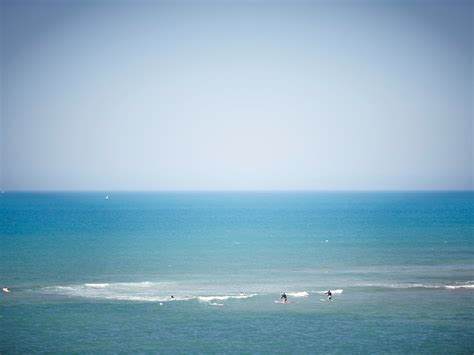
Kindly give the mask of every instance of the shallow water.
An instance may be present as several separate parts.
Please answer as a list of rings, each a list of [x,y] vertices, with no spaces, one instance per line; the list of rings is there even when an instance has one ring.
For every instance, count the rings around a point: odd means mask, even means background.
[[[148,351],[171,352],[319,352],[472,353],[474,346],[473,304],[474,298],[473,235],[474,194],[470,192],[414,193],[109,193],[109,199],[102,193],[7,193],[0,195],[1,283],[13,292],[0,296],[1,352],[113,352]],[[327,289],[341,290],[333,296],[334,302],[321,302]],[[289,295],[289,304],[275,304],[283,290]]]

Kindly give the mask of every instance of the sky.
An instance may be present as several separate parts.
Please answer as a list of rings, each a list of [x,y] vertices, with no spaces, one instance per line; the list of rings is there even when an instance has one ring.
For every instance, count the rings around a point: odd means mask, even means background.
[[[224,1],[0,0],[1,19],[0,88],[1,190],[473,190],[473,2],[457,0],[265,1]]]

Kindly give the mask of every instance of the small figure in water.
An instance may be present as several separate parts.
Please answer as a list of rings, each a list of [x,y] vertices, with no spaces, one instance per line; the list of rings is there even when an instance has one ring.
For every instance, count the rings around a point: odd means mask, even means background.
[[[288,299],[287,300],[287,296],[285,292],[284,291],[281,295],[280,300],[285,303],[287,303]]]
[[[169,297],[172,299],[174,299],[174,296],[172,295]]]
[[[9,293],[10,291],[11,290],[7,287],[5,287],[1,290],[5,293]]]
[[[328,295],[328,300],[331,301],[332,301],[332,294],[331,290],[329,290],[325,293]]]

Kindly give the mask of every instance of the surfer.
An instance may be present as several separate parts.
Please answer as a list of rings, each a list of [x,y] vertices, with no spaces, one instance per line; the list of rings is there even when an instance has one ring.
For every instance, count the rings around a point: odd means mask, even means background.
[[[280,299],[283,303],[287,303],[288,299],[287,300],[287,296],[285,292],[284,291],[281,295]]]
[[[2,291],[5,293],[9,293],[10,291],[11,290],[7,287],[4,287],[3,289],[2,287]]]
[[[328,295],[328,300],[331,301],[332,301],[332,294],[331,290],[329,290],[325,293]]]

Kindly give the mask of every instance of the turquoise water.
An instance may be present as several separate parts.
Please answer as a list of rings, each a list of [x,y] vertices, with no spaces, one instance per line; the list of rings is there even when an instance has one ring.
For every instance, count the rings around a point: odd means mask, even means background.
[[[0,275],[2,287],[8,286],[12,292],[0,294],[0,353],[53,352],[130,352],[197,353],[201,352],[260,353],[276,352],[293,353],[472,353],[474,349],[474,243],[474,192],[348,193],[285,192],[237,193],[109,193],[109,200],[104,193],[7,193],[0,195]],[[333,302],[321,302],[327,289],[336,290]],[[289,294],[289,304],[275,304],[283,290]]]

